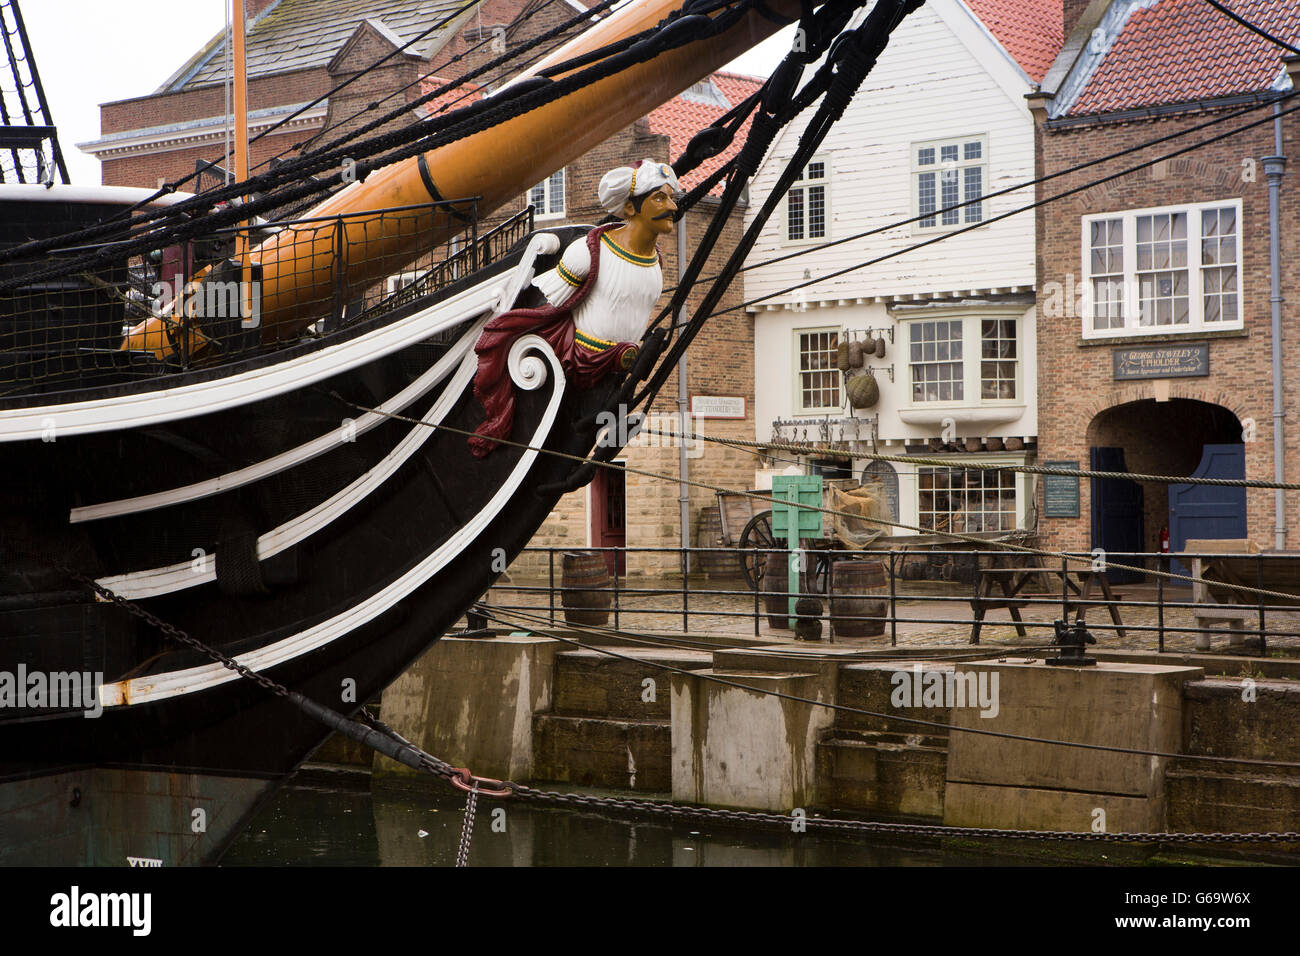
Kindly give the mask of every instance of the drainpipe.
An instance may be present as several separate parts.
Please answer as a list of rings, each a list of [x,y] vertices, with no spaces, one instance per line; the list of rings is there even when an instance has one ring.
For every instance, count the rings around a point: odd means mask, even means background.
[[[690,547],[690,516],[688,448],[685,436],[688,420],[687,357],[684,352],[677,365],[677,388],[678,426],[676,430],[683,437],[679,438],[679,502],[681,547]],[[686,267],[686,218],[684,214],[676,223],[676,244],[677,274],[679,283]],[[690,572],[690,554],[684,551],[683,574]],[[682,320],[680,310],[673,320],[679,325]]]
[[[1280,288],[1280,187],[1286,160],[1283,154],[1282,127],[1279,103],[1274,102],[1274,155],[1263,157],[1264,172],[1267,178],[1269,195],[1271,328],[1274,465],[1274,481],[1280,484],[1284,481],[1284,408],[1283,403],[1281,306],[1283,301]],[[1275,550],[1286,550],[1286,528],[1284,492],[1275,488]]]

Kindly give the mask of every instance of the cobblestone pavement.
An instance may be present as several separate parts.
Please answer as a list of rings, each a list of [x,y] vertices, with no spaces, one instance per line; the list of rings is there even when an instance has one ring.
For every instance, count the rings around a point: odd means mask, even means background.
[[[763,612],[756,636],[754,594],[739,580],[691,579],[686,599],[690,616],[684,620],[680,579],[619,579],[617,624],[612,612],[607,626],[627,632],[727,636],[764,641],[791,641],[794,635],[787,629],[771,629]],[[972,617],[969,586],[899,581],[897,646],[969,647]],[[1119,612],[1126,633],[1119,637],[1104,606],[1089,607],[1085,619],[1097,642],[1096,649],[1158,649],[1160,612],[1156,605],[1156,585],[1121,585]],[[1019,637],[1006,610],[990,610],[980,636],[980,645],[994,647],[1048,646],[1053,634],[1052,622],[1062,617],[1061,602],[1044,600],[1021,609],[1028,637]],[[486,600],[507,614],[510,605],[550,614],[551,600],[545,581],[517,580],[491,589]],[[1269,612],[1265,618],[1269,652],[1286,651],[1288,657],[1300,651],[1300,612]],[[1192,608],[1164,607],[1164,647],[1165,651],[1196,651]],[[889,628],[881,637],[835,638],[836,645],[877,647],[889,644]],[[1257,654],[1253,647],[1233,646],[1226,631],[1211,636],[1212,650]],[[1253,645],[1258,640],[1259,614],[1255,608],[1244,608],[1245,639]],[[1190,588],[1166,588],[1165,602],[1190,602]],[[558,589],[554,596],[554,621],[563,627],[562,599]],[[829,629],[823,626],[823,642]]]

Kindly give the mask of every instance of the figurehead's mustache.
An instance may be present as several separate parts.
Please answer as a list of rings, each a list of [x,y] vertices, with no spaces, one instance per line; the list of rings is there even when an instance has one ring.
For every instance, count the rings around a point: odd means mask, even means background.
[[[656,220],[671,219],[675,221],[677,217],[677,212],[674,210],[670,210],[653,217],[652,220]]]

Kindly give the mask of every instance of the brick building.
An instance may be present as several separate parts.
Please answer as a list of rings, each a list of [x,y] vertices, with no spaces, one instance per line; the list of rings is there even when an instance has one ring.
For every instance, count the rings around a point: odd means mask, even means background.
[[[755,401],[760,441],[818,440],[854,455],[883,454],[904,459],[895,463],[865,458],[809,461],[807,466],[826,475],[880,480],[898,533],[950,531],[1001,536],[1034,526],[1032,478],[1017,472],[970,468],[971,464],[1019,466],[1032,463],[1039,429],[1036,414],[1035,223],[1029,215],[1010,215],[1025,197],[1005,190],[1032,178],[1035,161],[1034,123],[1024,100],[1049,67],[1062,41],[1060,0],[931,0],[900,23],[878,62],[760,236],[745,277],[747,299],[756,300],[755,364],[764,387]],[[753,189],[761,196],[790,162],[797,140],[797,125],[776,141]],[[878,344],[857,370],[837,371],[837,350],[846,342]],[[853,408],[848,393],[872,376],[878,396],[863,408]],[[791,453],[776,453],[773,471],[787,466]]]
[[[1283,351],[1300,330],[1293,312],[1273,300],[1273,280],[1283,301],[1296,301],[1294,262],[1300,250],[1300,217],[1284,160],[1296,154],[1297,119],[1290,114],[1270,123],[1270,103],[1293,88],[1281,47],[1233,22],[1200,0],[1066,0],[1066,44],[1030,102],[1034,112],[1041,173],[1054,173],[1132,147],[1132,154],[1073,172],[1038,187],[1040,200],[1253,121],[1265,122],[1182,155],[1112,179],[1038,208],[1038,389],[1040,460],[1151,474],[1295,480],[1300,471],[1300,369]],[[1059,481],[1042,483],[1039,529],[1046,545],[1057,548],[1156,551],[1167,527],[1175,552],[1189,538],[1250,538],[1262,547],[1296,547],[1300,497],[1288,495],[1279,514],[1273,491],[1114,481]],[[1300,8],[1284,0],[1237,0],[1235,12],[1291,44],[1300,40]],[[1242,116],[1157,146],[1142,145],[1250,107]],[[1274,276],[1269,253],[1275,238],[1283,267]],[[1280,214],[1270,217],[1270,189],[1279,189]],[[1280,361],[1281,381],[1272,374],[1275,355]],[[1272,332],[1276,306],[1281,337]]]
[[[467,71],[561,24],[586,7],[573,0],[485,0],[373,70],[368,68],[464,5],[457,0],[246,0],[250,136],[301,110],[301,114],[251,146],[252,168],[278,155],[295,155],[299,148],[320,143],[383,112]],[[101,138],[80,148],[101,159],[104,184],[153,187],[193,172],[197,161],[220,161],[226,141],[225,37],[219,33],[153,94],[101,106]],[[682,152],[693,133],[718,118],[758,88],[759,80],[720,72],[691,88],[530,190],[515,203],[482,215],[481,230],[533,203],[538,224],[596,223],[606,216],[596,200],[596,184],[607,169],[647,157],[668,163]],[[573,548],[590,546],[669,547],[694,542],[693,527],[680,527],[679,451],[646,434],[620,457],[631,467],[672,477],[672,482],[628,473],[625,484],[604,468],[596,484],[566,496],[533,541],[533,547]],[[691,394],[743,398],[746,417],[706,422],[711,433],[753,439],[752,316],[728,312],[712,321],[686,361]],[[739,488],[750,487],[754,473],[752,457],[728,447],[692,447],[689,478]],[[688,257],[717,207],[717,195],[705,198],[684,220]],[[652,573],[678,567],[674,555],[629,555],[627,571]],[[665,288],[675,285],[678,273],[677,244],[670,236],[660,242]],[[658,417],[678,414],[676,372],[651,412]],[[528,576],[546,574],[546,554],[524,554],[512,570]],[[734,212],[716,249],[735,248],[742,231],[743,207]],[[743,129],[732,149],[708,161],[682,184],[688,188],[730,157],[743,139]],[[711,492],[692,488],[688,497],[692,523],[713,498]],[[513,75],[508,69],[476,80],[474,96]],[[427,112],[451,106],[464,95],[459,89],[425,106]],[[355,80],[319,104],[302,108],[353,76]],[[676,418],[651,421],[663,430],[677,431]],[[739,303],[739,284],[720,308]],[[722,265],[719,253],[704,271],[706,277]],[[560,45],[562,37],[537,52]]]

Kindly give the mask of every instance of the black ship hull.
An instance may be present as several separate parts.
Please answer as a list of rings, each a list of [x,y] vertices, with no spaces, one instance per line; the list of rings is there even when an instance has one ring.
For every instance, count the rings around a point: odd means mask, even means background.
[[[0,445],[6,465],[0,483],[0,671],[94,675],[95,701],[20,700],[0,709],[0,864],[196,865],[216,861],[258,805],[327,738],[328,730],[289,703],[181,644],[129,609],[98,599],[75,575],[95,580],[132,605],[326,707],[349,714],[379,693],[477,601],[550,513],[576,464],[569,458],[504,445],[482,460],[471,455],[465,436],[483,417],[472,391],[474,344],[487,317],[509,304],[556,243],[548,238],[433,296],[341,336],[170,385],[172,397],[192,387],[212,395],[160,401],[156,388],[118,385],[11,401],[0,414],[11,436],[42,422],[43,435]],[[613,383],[585,393],[568,388],[555,353],[536,337],[521,341],[510,367],[519,395],[511,441],[580,457],[591,452],[595,429],[573,427],[612,401]],[[214,409],[176,417],[177,401]],[[250,376],[265,387],[241,392],[232,383]]]

